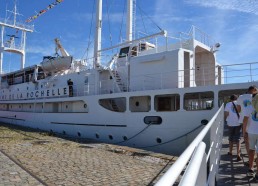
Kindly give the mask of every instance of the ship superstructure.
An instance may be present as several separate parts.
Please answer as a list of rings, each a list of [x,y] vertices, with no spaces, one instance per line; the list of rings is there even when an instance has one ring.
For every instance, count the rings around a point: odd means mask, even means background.
[[[0,106],[0,120],[4,122],[32,127],[82,138],[90,138],[110,143],[125,145],[168,154],[180,154],[183,150],[209,120],[229,95],[233,93],[244,93],[246,88],[254,82],[224,85],[224,76],[223,67],[216,62],[216,52],[219,47],[219,43],[211,42],[210,37],[193,26],[183,38],[173,39],[163,30],[158,33],[138,39],[132,39],[132,23],[127,28],[127,42],[105,49],[101,49],[101,41],[102,1],[98,0],[97,5],[97,26],[95,36],[94,55],[91,59],[76,61],[65,51],[59,40],[55,40],[57,48],[56,53],[60,50],[61,55],[51,56],[45,56],[41,63],[12,72],[1,75]],[[119,48],[119,52],[111,55],[106,59],[103,54],[114,48]],[[128,7],[129,23],[132,12],[132,1],[128,0]],[[150,41],[152,40],[161,40],[162,45]],[[89,63],[93,64],[93,68],[89,68]]]

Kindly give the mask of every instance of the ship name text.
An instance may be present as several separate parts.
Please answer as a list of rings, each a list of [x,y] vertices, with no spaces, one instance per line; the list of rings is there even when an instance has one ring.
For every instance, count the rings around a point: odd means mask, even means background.
[[[41,89],[40,90],[28,91],[20,92],[22,91],[17,91],[13,93],[11,92],[13,91],[5,90],[3,91],[5,92],[1,92],[0,99],[1,100],[12,100],[29,99],[47,98],[54,97],[59,97],[68,96],[69,94],[69,88],[67,87],[63,87],[61,88]]]

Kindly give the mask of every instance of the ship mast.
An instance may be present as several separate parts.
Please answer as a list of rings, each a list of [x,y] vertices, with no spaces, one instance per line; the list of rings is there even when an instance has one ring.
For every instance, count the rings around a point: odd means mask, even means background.
[[[16,19],[19,14],[17,11],[16,2],[16,0],[14,2],[14,10],[12,11],[8,11],[11,12],[13,15],[13,19],[12,21],[5,19],[3,20],[5,21],[0,21],[1,31],[0,50],[0,74],[4,73],[3,72],[3,67],[2,69],[3,61],[3,56],[4,52],[16,53],[17,54],[21,55],[21,62],[20,69],[23,69],[25,64],[25,55],[26,37],[26,33],[29,32],[33,32],[33,26],[29,25],[26,25],[21,23],[17,23]],[[5,29],[6,27],[10,28],[16,31],[16,33],[19,31],[21,31],[21,41],[19,45],[17,45],[15,44],[15,40],[16,36],[14,35],[10,35],[10,40],[6,42],[4,42]]]
[[[101,62],[101,57],[100,59],[101,53],[100,54],[101,46],[101,39],[102,23],[102,0],[98,0],[97,2],[96,11],[96,26],[95,35],[94,52],[94,61],[93,68],[95,69],[99,66]]]
[[[127,41],[132,41],[133,24],[133,0],[127,0],[127,22],[126,37]]]
[[[101,41],[102,23],[102,0],[98,0],[97,2],[96,11],[96,26],[95,33],[94,52],[94,58],[93,67],[94,69],[98,67],[101,63],[101,51],[100,53],[101,47]],[[127,41],[132,41],[133,29],[133,0],[127,0],[127,20],[126,37]]]

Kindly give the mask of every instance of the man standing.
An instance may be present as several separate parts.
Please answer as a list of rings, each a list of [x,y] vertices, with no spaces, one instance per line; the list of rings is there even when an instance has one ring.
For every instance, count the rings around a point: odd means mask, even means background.
[[[239,96],[237,100],[237,108],[240,115],[239,122],[241,125],[243,124],[244,114],[245,113],[247,108],[250,107],[252,100],[252,96],[256,91],[256,87],[254,86],[250,86],[247,91],[247,93]],[[245,134],[243,129],[243,135],[245,143],[246,151],[248,155],[249,149],[249,145],[248,136],[246,132]],[[247,127],[246,125],[245,127]]]
[[[249,145],[249,154],[248,152],[249,158],[249,169],[247,175],[251,177],[255,176],[254,175],[253,165],[254,163],[255,152],[256,152],[258,156],[258,123],[257,110],[256,112],[253,105],[251,105],[247,107],[243,122],[243,133],[246,135],[248,135]],[[258,179],[258,168],[255,177],[257,181]],[[258,159],[256,159],[256,164],[258,167]],[[256,91],[253,95],[253,98],[256,94],[257,92],[257,88]],[[247,124],[248,122],[248,126],[247,128]]]
[[[230,98],[230,102],[227,103],[225,107],[224,118],[227,122],[227,123],[229,130],[229,150],[228,155],[232,155],[233,145],[235,142],[237,145],[237,161],[239,161],[242,159],[240,155],[240,144],[241,126],[239,122],[239,117],[240,117],[237,110],[236,105],[237,96],[235,95],[231,95]]]

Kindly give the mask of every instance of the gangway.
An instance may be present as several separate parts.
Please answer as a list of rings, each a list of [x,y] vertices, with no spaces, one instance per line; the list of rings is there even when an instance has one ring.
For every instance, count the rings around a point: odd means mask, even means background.
[[[218,170],[220,159],[220,154],[222,143],[223,134],[224,128],[224,103],[209,122],[202,130],[194,140],[185,150],[180,156],[177,160],[158,181],[154,186],[170,186],[174,184],[179,180],[179,185],[184,186],[207,185],[212,186],[216,184],[218,174]],[[208,133],[210,136],[210,147],[206,149],[206,144],[203,142],[204,138]],[[185,171],[181,179],[180,176],[184,169]],[[205,150],[208,149],[208,151]]]

